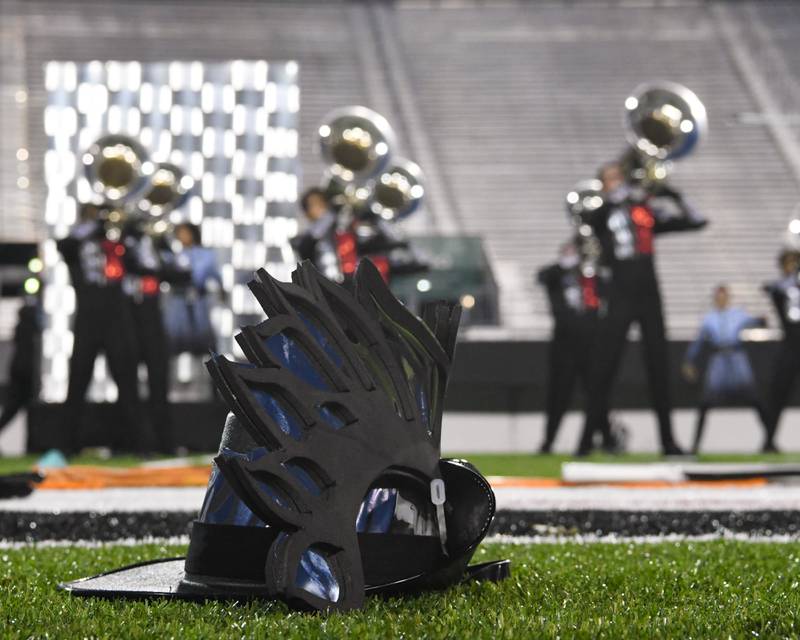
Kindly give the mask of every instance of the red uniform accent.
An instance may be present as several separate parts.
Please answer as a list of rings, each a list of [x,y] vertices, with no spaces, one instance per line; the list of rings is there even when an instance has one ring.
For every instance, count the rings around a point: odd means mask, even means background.
[[[653,252],[653,229],[655,221],[652,211],[648,207],[640,205],[632,206],[631,213],[631,218],[635,225],[636,245],[637,253],[651,255]]]
[[[597,280],[595,276],[587,277],[582,275],[580,281],[584,306],[589,309],[598,309],[600,305],[600,301],[597,292]]]
[[[121,280],[125,272],[124,265],[121,258],[125,253],[125,247],[121,243],[108,240],[103,240],[101,246],[106,258],[104,270],[104,274],[108,281],[117,281]]]
[[[355,234],[350,232],[338,232],[335,237],[336,239],[336,248],[342,271],[344,275],[351,275],[355,272],[358,260],[357,249]]]
[[[160,284],[158,278],[151,276],[143,276],[141,279],[141,292],[145,295],[154,295],[158,293],[160,289]]]
[[[368,257],[373,263],[378,270],[384,281],[389,284],[390,268],[389,262],[387,257],[383,255],[372,255]]]
[[[355,234],[351,232],[340,232],[336,234],[336,248],[340,263],[342,272],[346,277],[354,274],[358,264],[359,259]],[[384,280],[388,285],[390,268],[388,258],[381,255],[372,255],[368,257],[376,267]]]

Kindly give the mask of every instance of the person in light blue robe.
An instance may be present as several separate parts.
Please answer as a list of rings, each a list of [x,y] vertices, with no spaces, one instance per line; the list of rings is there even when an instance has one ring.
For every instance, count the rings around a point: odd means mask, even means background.
[[[714,308],[704,316],[698,335],[687,350],[683,369],[685,377],[692,382],[697,379],[697,365],[703,352],[708,349],[709,355],[704,374],[702,391],[696,424],[693,452],[697,453],[704,428],[707,411],[714,406],[747,404],[756,410],[763,425],[767,428],[767,416],[760,398],[748,356],[744,347],[741,334],[744,329],[763,326],[765,320],[750,315],[743,309],[731,306],[729,288],[723,284],[714,289]]]
[[[215,252],[212,248],[202,246],[199,226],[187,223],[181,223],[175,227],[175,236],[182,246],[182,250],[175,257],[176,266],[191,273],[190,282],[183,286],[175,287],[166,307],[165,314],[165,323],[172,353],[177,354],[188,352],[193,354],[204,355],[217,349],[217,337],[211,322],[212,293],[223,299],[225,295]]]

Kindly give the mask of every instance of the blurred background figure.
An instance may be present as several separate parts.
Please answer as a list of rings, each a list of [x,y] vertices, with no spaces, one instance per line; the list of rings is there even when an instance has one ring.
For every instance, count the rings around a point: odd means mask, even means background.
[[[654,235],[669,231],[684,231],[702,228],[707,223],[689,207],[677,191],[660,186],[659,194],[672,200],[678,211],[673,215],[651,205],[649,192],[643,197],[630,188],[620,162],[611,162],[601,168],[598,177],[602,183],[604,204],[593,216],[593,228],[602,246],[602,257],[611,271],[608,299],[608,313],[598,332],[591,387],[587,402],[586,421],[578,453],[585,454],[591,450],[594,432],[602,432],[605,447],[613,446],[607,420],[610,399],[631,325],[635,322],[640,329],[652,404],[657,417],[662,450],[665,455],[678,455],[682,452],[675,442],[672,431],[667,344],[661,297],[654,258]]]
[[[298,261],[310,260],[321,273],[333,281],[342,282],[342,274],[337,249],[336,232],[337,218],[336,214],[331,208],[325,191],[318,187],[312,187],[304,192],[300,200],[301,209],[307,225],[305,229],[292,239],[291,243],[297,257]],[[355,252],[355,245],[351,250]]]
[[[147,374],[147,405],[149,416],[149,431],[142,425],[141,445],[145,450],[169,454],[174,452],[173,427],[169,404],[170,378],[169,373],[170,353],[164,319],[162,283],[178,286],[188,283],[192,275],[188,269],[179,268],[164,235],[155,233],[138,219],[126,227],[124,238],[129,267],[125,277],[124,288],[130,304],[136,332],[137,362],[145,363]]]
[[[577,241],[573,240],[562,245],[558,262],[541,269],[537,276],[537,281],[546,288],[553,319],[553,331],[548,350],[548,370],[546,404],[546,423],[544,439],[540,447],[540,453],[550,453],[562,419],[569,406],[576,384],[579,380],[584,393],[589,392],[588,376],[601,306],[601,301],[596,275],[586,276],[581,270],[581,259]]]
[[[706,364],[691,453],[698,454],[708,410],[712,407],[726,405],[749,405],[755,409],[767,435],[764,446],[765,451],[775,451],[768,429],[768,417],[760,396],[747,354],[742,341],[742,330],[765,325],[764,319],[752,316],[742,309],[731,306],[731,296],[727,285],[722,284],[713,289],[713,308],[703,319],[697,336],[687,350],[683,367],[684,376],[691,382],[698,380],[698,363],[706,349],[711,350]]]
[[[6,393],[0,419],[0,433],[7,426],[20,410],[29,406],[37,397],[39,384],[38,375],[40,354],[37,345],[41,339],[40,312],[36,298],[30,296],[20,308],[13,336],[13,349],[8,369]]]
[[[189,274],[189,278],[178,281],[173,288],[166,311],[166,321],[171,353],[178,354],[186,352],[198,355],[206,355],[211,350],[216,350],[216,337],[211,320],[211,309],[215,295],[221,299],[226,297],[215,252],[211,248],[203,247],[200,226],[185,222],[175,226],[174,234],[180,247],[175,259],[176,269],[183,270]]]
[[[546,289],[553,321],[553,330],[548,350],[548,367],[546,401],[546,422],[544,438],[540,447],[540,453],[550,453],[563,417],[569,406],[576,383],[580,381],[583,394],[589,394],[589,377],[599,323],[606,313],[606,301],[604,297],[607,292],[609,271],[601,266],[601,247],[591,225],[593,217],[602,205],[602,185],[597,179],[578,182],[566,197],[566,213],[574,235],[560,247],[559,261],[538,271],[537,282]],[[610,430],[604,425],[604,432]]]
[[[76,310],[72,329],[74,337],[73,352],[69,365],[69,379],[63,427],[69,431],[67,453],[74,453],[73,447],[82,440],[81,425],[86,393],[91,380],[97,355],[103,352],[110,373],[118,389],[118,405],[122,413],[120,427],[114,435],[115,448],[125,451],[136,451],[140,449],[140,413],[138,389],[136,329],[131,307],[121,285],[126,272],[126,247],[119,239],[115,220],[115,211],[88,203],[80,205],[79,222],[67,237],[58,241],[57,246],[68,267],[76,298]]]
[[[765,286],[765,291],[769,294],[783,329],[783,338],[779,346],[777,355],[775,359],[769,389],[769,413],[767,435],[763,450],[776,451],[775,439],[780,419],[800,370],[800,284],[798,280],[798,271],[800,267],[800,253],[792,249],[785,249],[779,254],[778,261],[780,273],[779,279]]]

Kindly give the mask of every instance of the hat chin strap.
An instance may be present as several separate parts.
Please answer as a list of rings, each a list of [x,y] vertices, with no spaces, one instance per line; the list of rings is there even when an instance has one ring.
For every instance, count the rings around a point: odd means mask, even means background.
[[[444,505],[446,501],[446,497],[445,484],[443,480],[439,478],[431,479],[430,486],[430,492],[431,502],[435,505],[438,524],[438,529],[441,546],[442,551],[445,557],[449,556],[447,548],[447,529]]]

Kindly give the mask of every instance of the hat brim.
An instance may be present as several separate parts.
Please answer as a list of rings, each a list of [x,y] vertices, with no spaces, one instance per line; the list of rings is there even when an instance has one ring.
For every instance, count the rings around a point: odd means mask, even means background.
[[[88,597],[135,599],[166,598],[197,601],[212,600],[232,600],[273,599],[267,592],[263,584],[234,581],[209,583],[192,580],[184,571],[185,558],[170,558],[136,564],[94,576],[59,584],[58,588],[77,596]],[[499,560],[467,566],[462,581],[500,581],[510,576],[510,560]],[[365,591],[369,595],[393,595],[415,590],[428,578],[427,573],[382,585],[368,586]]]
[[[263,584],[240,581],[227,581],[215,580],[211,582],[193,580],[184,570],[185,558],[181,557],[140,563],[90,577],[59,584],[59,588],[79,596],[114,598],[139,598],[162,597],[193,600],[264,598],[269,597]]]

